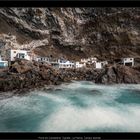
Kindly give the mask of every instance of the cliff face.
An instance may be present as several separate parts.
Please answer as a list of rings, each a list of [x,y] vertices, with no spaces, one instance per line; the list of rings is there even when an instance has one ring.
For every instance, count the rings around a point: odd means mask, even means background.
[[[32,48],[35,53],[43,55],[51,54],[55,56],[59,56],[63,55],[71,59],[78,59],[84,57],[94,56],[98,58],[105,59],[109,59],[132,56],[132,57],[139,58],[140,56],[140,8],[0,8],[0,48],[2,51],[6,48]]]

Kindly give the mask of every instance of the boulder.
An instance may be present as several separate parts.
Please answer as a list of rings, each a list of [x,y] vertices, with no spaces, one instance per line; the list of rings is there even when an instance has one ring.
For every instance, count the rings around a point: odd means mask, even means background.
[[[103,71],[96,77],[95,82],[96,83],[108,84],[119,83],[140,83],[140,72],[130,67],[125,66],[121,65],[116,65],[118,66],[112,66],[105,68],[105,70]]]

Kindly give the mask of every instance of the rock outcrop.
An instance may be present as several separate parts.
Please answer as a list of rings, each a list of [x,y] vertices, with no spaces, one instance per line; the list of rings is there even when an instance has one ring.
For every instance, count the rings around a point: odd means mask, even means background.
[[[99,74],[95,80],[95,83],[108,84],[123,83],[129,83],[129,84],[131,83],[136,84],[140,83],[140,72],[139,68],[137,71],[136,67],[134,70],[133,68],[121,65],[116,65],[118,66],[113,66],[107,67],[104,71]]]
[[[44,85],[48,85],[52,84],[54,85],[59,84],[62,80],[59,75],[57,71],[51,67],[45,64],[40,63],[33,61],[35,62],[32,62],[24,60],[17,60],[9,69],[8,71],[0,75],[1,80],[0,83],[0,91],[6,91],[18,89],[19,90],[36,88]]]
[[[16,61],[10,68],[9,66],[9,70],[4,70],[6,71],[0,73],[0,91],[7,91],[16,90],[16,94],[17,92],[18,94],[17,90],[22,92],[22,91],[43,87],[46,85],[58,85],[64,82],[69,82],[72,80],[81,80],[92,81],[96,83],[103,84],[125,83],[133,83],[135,84],[140,83],[140,71],[138,71],[136,67],[135,69],[129,67],[120,65],[107,67],[103,69],[86,68],[82,69],[55,69],[47,64],[45,63],[41,63],[34,61],[33,62],[25,60],[16,60]]]
[[[31,62],[31,61],[17,59],[14,64],[12,64],[6,72],[6,70],[2,73],[1,71],[0,78],[0,91],[6,91],[15,90],[32,89],[44,86],[45,85],[58,85],[62,83],[63,82],[69,82],[72,80],[86,80],[93,81],[95,77],[95,75],[97,76],[98,71],[90,69],[55,69],[51,66],[46,63],[37,62],[35,61]]]

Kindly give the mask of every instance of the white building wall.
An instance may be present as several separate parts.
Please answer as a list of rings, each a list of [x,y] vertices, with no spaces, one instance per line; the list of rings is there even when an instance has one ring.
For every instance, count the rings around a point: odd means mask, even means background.
[[[67,61],[64,63],[65,62],[59,63],[59,68],[73,68],[74,67],[74,63],[70,62],[71,61]]]
[[[108,62],[106,61],[104,61],[100,63],[104,64],[102,65],[104,66],[108,64]]]
[[[132,66],[134,66],[134,58],[123,58],[122,60],[124,65],[126,65],[126,63],[132,63]]]
[[[97,62],[95,63],[95,67],[98,69],[102,69],[104,66],[108,64],[108,62],[107,61],[103,61],[101,62]]]
[[[75,65],[76,68],[81,68],[85,66],[85,62],[84,64],[79,63],[81,62],[76,62]]]
[[[101,69],[102,67],[102,63],[100,62],[96,62],[96,67],[97,69]]]
[[[8,53],[8,57],[10,61],[14,61],[16,56],[17,56],[18,53],[22,53],[25,54],[25,59],[30,60],[30,56],[28,55],[26,50],[9,50]]]
[[[86,63],[89,61],[86,59],[81,59],[81,62]]]
[[[52,64],[58,64],[59,66],[59,63],[64,63],[64,61],[60,62],[60,59],[53,58],[45,57],[37,56],[33,59],[36,61],[45,62]]]
[[[36,57],[35,60],[36,61],[41,61],[41,58],[40,57]]]
[[[96,62],[97,60],[98,59],[94,57],[92,58],[91,59],[92,62]]]
[[[4,61],[0,60],[0,67],[8,67],[8,61]]]

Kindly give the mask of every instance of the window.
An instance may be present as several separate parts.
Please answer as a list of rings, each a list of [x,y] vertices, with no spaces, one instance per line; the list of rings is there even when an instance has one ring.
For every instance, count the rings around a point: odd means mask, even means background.
[[[4,65],[4,63],[2,62],[0,62],[0,65]]]
[[[23,53],[19,53],[19,58],[24,59],[25,58],[25,54]]]

